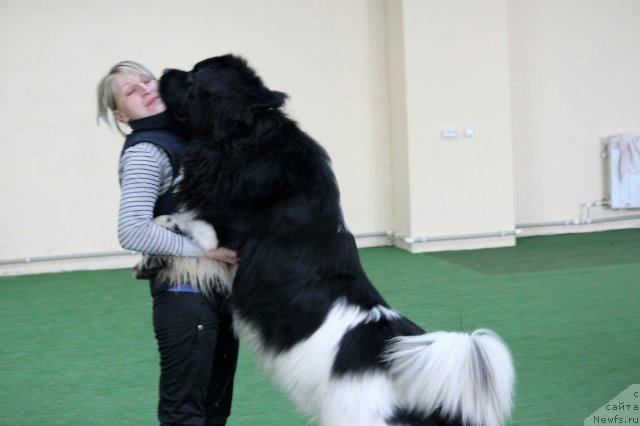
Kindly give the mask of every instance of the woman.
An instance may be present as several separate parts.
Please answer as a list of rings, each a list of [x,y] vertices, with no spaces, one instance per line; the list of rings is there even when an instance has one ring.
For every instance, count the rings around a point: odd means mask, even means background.
[[[124,135],[121,124],[129,125],[131,132],[126,138],[120,161],[119,175],[121,191],[118,227],[118,235],[121,246],[125,249],[146,253],[182,256],[204,256],[235,264],[239,259],[234,251],[222,248],[205,252],[189,240],[153,223],[154,217],[175,212],[179,206],[172,189],[187,140],[169,114],[158,92],[158,81],[148,69],[136,62],[126,61],[114,65],[98,86],[98,119],[115,126]],[[207,297],[188,283],[175,287],[151,278],[150,285],[153,301],[153,323],[160,356],[160,382],[158,410],[158,418],[162,426],[185,425],[225,425],[230,412],[233,380],[237,358],[238,344],[231,327],[231,318],[226,297],[216,293]]]

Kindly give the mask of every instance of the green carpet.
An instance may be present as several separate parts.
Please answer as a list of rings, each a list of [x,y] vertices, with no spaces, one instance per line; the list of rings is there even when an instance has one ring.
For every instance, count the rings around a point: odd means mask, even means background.
[[[510,425],[582,425],[585,418],[631,384],[640,383],[640,230],[630,230],[519,239],[517,247],[509,248],[413,255],[391,247],[360,250],[362,261],[370,277],[392,306],[428,330],[471,330],[480,327],[495,329],[507,342],[513,352],[517,374],[516,405]],[[0,425],[22,426],[31,425],[154,425],[158,362],[150,319],[151,307],[147,286],[132,279],[128,270],[109,270],[0,278]],[[258,368],[252,354],[242,348],[230,426],[300,426],[310,424]]]

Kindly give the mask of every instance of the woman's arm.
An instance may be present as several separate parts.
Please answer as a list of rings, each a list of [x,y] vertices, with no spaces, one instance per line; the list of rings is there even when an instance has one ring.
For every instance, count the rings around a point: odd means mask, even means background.
[[[120,161],[120,185],[121,189],[118,226],[118,237],[120,244],[124,249],[152,254],[200,257],[204,255],[204,250],[185,237],[172,232],[152,222],[154,208],[157,198],[170,188],[173,174],[168,156],[162,149],[150,143],[142,142],[126,150]]]

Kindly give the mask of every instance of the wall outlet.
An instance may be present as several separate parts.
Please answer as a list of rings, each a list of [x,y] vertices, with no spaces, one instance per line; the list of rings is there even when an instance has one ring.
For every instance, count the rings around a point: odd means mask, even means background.
[[[442,138],[448,139],[452,138],[456,138],[458,135],[458,133],[456,129],[452,128],[443,128],[441,134]]]

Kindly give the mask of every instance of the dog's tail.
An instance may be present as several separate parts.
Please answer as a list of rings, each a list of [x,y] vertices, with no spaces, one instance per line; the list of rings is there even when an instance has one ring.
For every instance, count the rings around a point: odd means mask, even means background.
[[[510,415],[512,407],[512,399],[515,376],[512,359],[508,349],[502,340],[494,333],[488,330],[480,329],[470,334],[462,333],[434,332],[416,336],[401,336],[392,340],[385,354],[385,360],[389,363],[399,400],[410,409],[427,414],[440,410],[441,415],[452,419],[459,418],[465,425],[480,426],[502,426]]]

